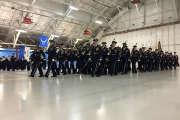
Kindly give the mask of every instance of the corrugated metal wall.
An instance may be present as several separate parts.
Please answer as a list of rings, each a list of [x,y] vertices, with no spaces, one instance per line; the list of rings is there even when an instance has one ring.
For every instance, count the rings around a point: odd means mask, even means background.
[[[106,41],[109,46],[114,39],[118,42],[118,46],[122,46],[123,41],[124,42],[128,42],[127,43],[130,48],[137,43],[138,47],[142,47],[143,46],[148,47],[152,47],[153,49],[157,48],[158,44],[158,41],[160,41],[162,46],[163,50],[166,51],[172,52],[177,51],[180,56],[180,24],[173,24],[175,25],[170,25],[159,27],[147,29],[136,31],[131,32],[127,33],[118,34],[110,36],[105,36],[107,37],[102,38],[102,41]]]

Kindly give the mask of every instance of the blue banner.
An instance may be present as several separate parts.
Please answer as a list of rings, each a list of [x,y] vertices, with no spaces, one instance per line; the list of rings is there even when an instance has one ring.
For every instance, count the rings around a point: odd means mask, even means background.
[[[48,36],[40,36],[39,41],[39,47],[48,47]]]
[[[25,46],[19,46],[19,58],[20,60],[25,58],[24,57]]]
[[[11,57],[13,55],[11,54],[16,54],[16,49],[6,49],[0,48],[0,57],[4,56],[8,56]]]

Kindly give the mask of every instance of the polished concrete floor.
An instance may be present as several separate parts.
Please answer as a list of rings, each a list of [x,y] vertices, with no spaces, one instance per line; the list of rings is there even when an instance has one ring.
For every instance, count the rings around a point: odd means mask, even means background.
[[[140,73],[137,75],[133,74],[125,75],[113,76],[115,77],[108,76],[104,76],[96,78],[93,78],[89,76],[79,75],[74,75],[60,76],[57,78],[31,78],[27,77],[28,73],[24,72],[0,72],[0,120],[180,120],[180,70],[175,71],[169,71],[146,73]]]

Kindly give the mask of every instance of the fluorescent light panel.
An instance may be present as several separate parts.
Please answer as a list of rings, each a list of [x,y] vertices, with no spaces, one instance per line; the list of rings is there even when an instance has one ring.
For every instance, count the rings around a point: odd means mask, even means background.
[[[56,38],[60,36],[57,35],[51,35]]]
[[[103,22],[102,21],[96,20],[95,23],[99,24],[103,24]]]
[[[26,33],[28,31],[22,30],[15,30],[18,32]]]
[[[80,9],[73,6],[70,5],[69,8],[73,10],[78,11]]]
[[[81,39],[75,39],[78,41],[83,40]]]

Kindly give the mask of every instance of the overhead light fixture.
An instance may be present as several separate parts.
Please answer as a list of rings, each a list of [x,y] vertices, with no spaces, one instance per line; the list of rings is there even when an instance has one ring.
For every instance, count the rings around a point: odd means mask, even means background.
[[[28,31],[22,30],[16,30],[17,32],[26,33]]]
[[[60,36],[52,34],[49,39],[49,40],[53,40],[54,38],[58,38]]]
[[[78,11],[80,9],[73,6],[70,5],[69,8],[72,10]]]
[[[102,24],[104,23],[102,21],[96,20],[95,23],[103,25]]]
[[[59,12],[55,12],[55,14],[62,16],[65,15],[63,13]]]
[[[51,35],[55,38],[60,37],[57,35]]]
[[[83,39],[76,39],[77,41],[81,41]]]

